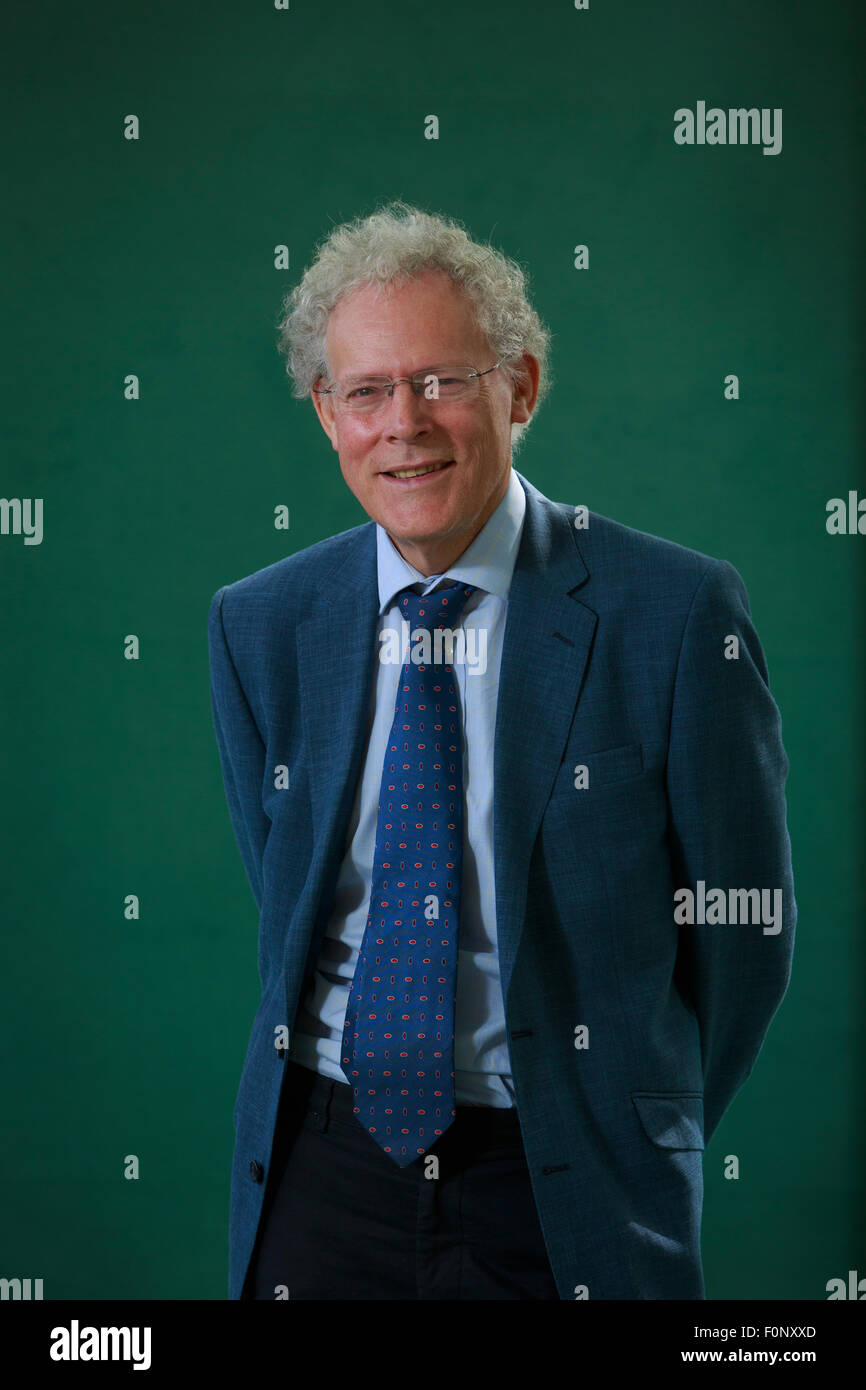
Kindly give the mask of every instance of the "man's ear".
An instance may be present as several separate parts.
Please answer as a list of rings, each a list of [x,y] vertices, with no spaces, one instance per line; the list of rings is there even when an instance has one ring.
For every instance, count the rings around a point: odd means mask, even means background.
[[[338,444],[335,418],[330,396],[317,394],[314,390],[311,397],[315,410],[323,429],[330,439],[334,450],[338,452]],[[314,384],[318,387],[322,387],[327,383],[320,377]]]
[[[520,374],[512,384],[513,397],[511,417],[511,423],[526,423],[530,419],[537,399],[540,376],[540,369],[538,361],[531,353],[524,352],[519,368]]]

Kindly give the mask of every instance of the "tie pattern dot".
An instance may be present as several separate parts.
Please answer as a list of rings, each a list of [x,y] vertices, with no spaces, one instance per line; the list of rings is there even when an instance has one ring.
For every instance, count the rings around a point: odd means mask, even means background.
[[[449,643],[433,636],[437,628],[453,632],[474,586],[459,583],[424,596],[408,589],[398,594],[401,617],[410,624],[410,654],[400,673],[393,722],[386,746],[380,792],[369,911],[346,1010],[341,1053],[343,1071],[354,1092],[356,1118],[399,1167],[407,1166],[430,1148],[455,1118],[454,1026],[463,835],[462,723]],[[429,635],[429,652],[415,641],[422,627]],[[412,652],[431,657],[427,664],[412,660]]]

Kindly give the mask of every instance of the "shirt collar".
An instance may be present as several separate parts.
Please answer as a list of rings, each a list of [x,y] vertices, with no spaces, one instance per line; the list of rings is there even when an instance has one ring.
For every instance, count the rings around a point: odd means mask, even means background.
[[[526,506],[526,495],[512,467],[507,488],[502,499],[472,543],[444,573],[455,582],[467,583],[503,599],[507,599],[520,541]],[[389,608],[397,593],[411,584],[423,583],[425,594],[443,579],[443,574],[424,576],[400,555],[384,528],[376,523],[379,615]]]

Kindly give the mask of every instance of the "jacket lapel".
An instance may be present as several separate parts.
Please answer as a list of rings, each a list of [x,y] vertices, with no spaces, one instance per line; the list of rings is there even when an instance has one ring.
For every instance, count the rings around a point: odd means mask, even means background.
[[[352,537],[338,564],[319,581],[320,611],[298,627],[299,688],[306,763],[314,825],[313,860],[307,880],[312,904],[318,904],[323,883],[336,878],[345,847],[344,836],[363,757],[372,687],[375,675],[378,602],[375,525],[371,522]]]
[[[589,577],[578,548],[568,508],[551,502],[518,474],[528,497],[522,537],[509,594],[498,694],[494,747],[494,867],[496,894],[496,924],[503,998],[507,996],[524,920],[530,859],[547,799],[563,757],[597,621],[597,614],[569,594]]]

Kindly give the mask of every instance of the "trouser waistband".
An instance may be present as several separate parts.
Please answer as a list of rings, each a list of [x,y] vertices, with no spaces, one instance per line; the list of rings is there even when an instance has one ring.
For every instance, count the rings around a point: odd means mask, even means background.
[[[354,1111],[355,1102],[353,1088],[346,1082],[330,1078],[287,1058],[286,1063],[292,1074],[285,1079],[290,1088],[293,1100],[300,1108],[315,1111],[329,1118],[357,1120]],[[455,1123],[465,1130],[493,1136],[520,1135],[519,1114],[515,1107],[458,1105]]]

